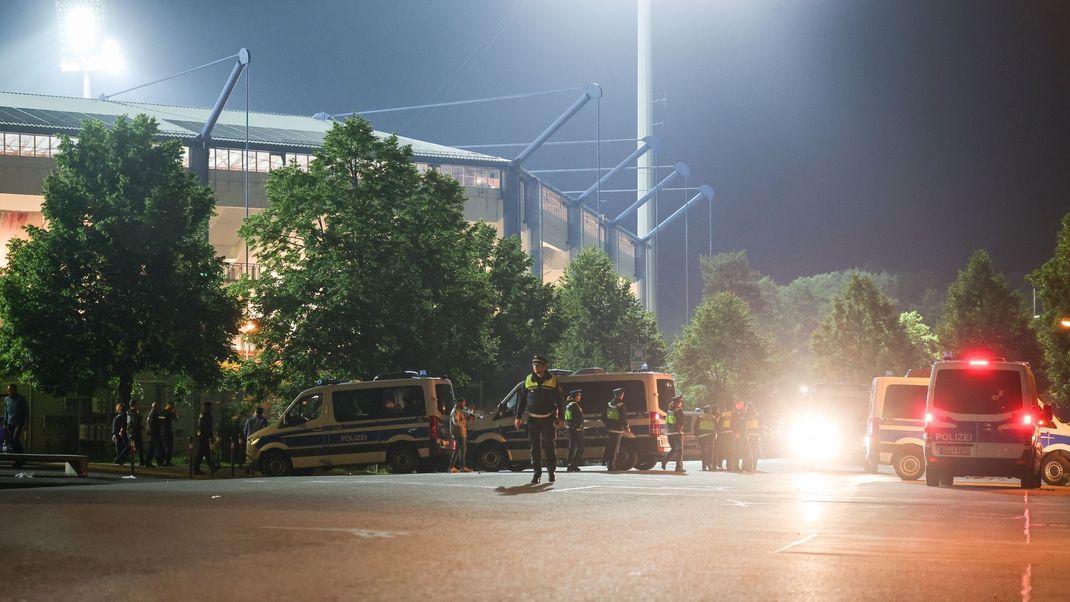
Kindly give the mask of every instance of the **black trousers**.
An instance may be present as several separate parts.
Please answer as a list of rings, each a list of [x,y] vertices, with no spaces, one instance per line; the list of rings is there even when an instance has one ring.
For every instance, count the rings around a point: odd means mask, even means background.
[[[535,476],[540,476],[542,472],[542,456],[545,451],[547,471],[551,473],[555,471],[557,460],[555,446],[556,431],[555,426],[555,420],[553,416],[545,418],[528,418],[527,427],[529,439],[531,459]]]
[[[670,445],[670,449],[662,459],[663,466],[667,463],[675,459],[676,465],[676,470],[683,470],[683,437],[682,433],[670,433],[668,436],[668,441]]]
[[[7,426],[7,430],[11,441],[11,452],[18,454],[23,453],[23,450],[21,442],[21,438],[22,434],[25,429],[25,425],[16,425],[12,424]]]
[[[138,463],[143,467],[146,463],[146,454],[143,445],[143,439],[141,435],[137,434],[132,437],[133,448],[138,460]]]
[[[172,460],[174,448],[174,434],[173,430],[165,430],[162,432],[161,439],[163,463],[170,464]]]
[[[616,459],[619,454],[623,432],[613,432],[611,431],[605,448],[604,459],[608,470],[614,470]]]
[[[714,458],[715,435],[712,433],[699,434],[699,443],[701,454],[701,460],[703,469],[708,470],[713,470]]]
[[[196,441],[196,448],[193,463],[194,461],[194,471],[200,471],[202,460],[207,460],[210,470],[214,472],[216,469],[211,454],[211,447],[209,441],[201,440]]]
[[[114,439],[114,443],[116,452],[116,456],[114,460],[114,464],[124,464],[130,453],[129,439],[125,436],[121,436]]]
[[[583,456],[585,444],[584,437],[584,431],[581,427],[577,429],[569,429],[568,434],[569,441],[568,464],[568,468],[577,468],[583,461]]]
[[[746,466],[747,445],[745,435],[741,433],[733,433],[729,439],[731,446],[728,455],[729,467],[729,471],[736,472],[742,471]]]

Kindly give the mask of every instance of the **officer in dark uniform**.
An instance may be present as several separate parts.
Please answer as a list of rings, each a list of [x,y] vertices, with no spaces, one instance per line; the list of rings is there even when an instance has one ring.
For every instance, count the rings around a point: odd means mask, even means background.
[[[162,435],[158,402],[153,401],[146,419],[148,438],[148,446],[147,451],[148,461],[147,466],[153,466],[152,461],[155,458],[158,465],[163,465],[164,451],[161,439]]]
[[[721,468],[723,461],[725,470],[730,468],[730,459],[734,452],[734,445],[732,428],[732,412],[731,407],[726,407],[719,415],[718,433],[717,436],[717,449],[715,461],[716,468]]]
[[[130,439],[131,445],[133,452],[137,456],[139,465],[145,467],[147,463],[142,431],[143,431],[143,424],[139,409],[136,400],[131,400],[129,408],[127,412],[127,434]],[[149,458],[149,464],[151,464],[151,458]]]
[[[211,454],[211,443],[214,433],[214,420],[211,413],[213,403],[207,400],[198,421],[197,442],[194,465],[194,474],[205,474],[200,470],[202,460],[207,460],[210,470],[214,473],[216,469]]]
[[[666,419],[670,449],[662,459],[661,466],[664,471],[668,462],[675,459],[675,472],[681,473],[685,472],[683,465],[683,442],[685,415],[683,408],[683,397],[679,395],[672,398]]]
[[[746,440],[745,405],[743,401],[737,400],[730,414],[732,447],[728,457],[729,463],[729,472],[740,472],[744,469],[743,463],[746,456]]]
[[[533,371],[524,380],[524,390],[517,405],[514,424],[519,430],[526,414],[531,457],[534,474],[530,484],[538,484],[541,478],[542,468],[542,454],[545,449],[549,482],[555,482],[556,456],[555,443],[556,429],[563,415],[563,396],[557,377],[547,371],[548,363],[545,357],[537,355],[532,358]]]
[[[625,392],[623,388],[615,388],[613,392],[613,397],[608,403],[604,422],[609,436],[605,449],[604,461],[609,471],[615,470],[615,463],[620,450],[621,440],[628,426],[624,397]]]
[[[565,424],[568,433],[569,447],[567,472],[580,472],[579,466],[583,461],[584,443],[584,414],[581,406],[582,398],[582,390],[577,389],[569,392],[564,412]]]
[[[118,403],[115,407],[116,414],[112,423],[112,439],[115,446],[116,456],[113,462],[115,464],[123,464],[130,452],[129,445],[129,440],[127,434],[127,417],[124,404]]]
[[[174,448],[174,423],[177,419],[177,414],[172,403],[168,402],[164,407],[159,416],[161,431],[161,442],[163,450],[163,460],[160,466],[172,466],[172,460]]]
[[[707,471],[714,470],[714,448],[718,418],[717,414],[720,409],[716,406],[705,406],[702,413],[696,419],[694,423],[694,434],[697,438],[701,454],[702,470]]]

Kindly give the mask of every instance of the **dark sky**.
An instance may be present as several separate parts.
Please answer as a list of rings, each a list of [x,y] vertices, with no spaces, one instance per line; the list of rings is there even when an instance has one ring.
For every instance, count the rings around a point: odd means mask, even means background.
[[[915,1],[788,2],[687,0],[655,0],[655,91],[668,102],[656,106],[662,165],[683,161],[692,167],[691,185],[710,184],[717,192],[713,213],[713,250],[746,249],[755,268],[783,283],[797,276],[851,267],[895,271],[929,270],[949,281],[974,249],[988,248],[999,268],[1017,278],[1050,256],[1059,219],[1070,207],[1070,4],[1061,2]],[[252,50],[251,107],[256,110],[307,114],[390,107],[602,84],[602,138],[635,136],[635,1],[626,0],[227,1],[106,0],[107,28],[124,48],[129,63],[124,75],[98,79],[96,92],[120,89],[223,57],[244,46]],[[578,95],[570,93],[509,103],[374,116],[376,128],[450,145],[531,140]],[[79,77],[57,72],[55,5],[48,0],[6,0],[0,4],[0,90],[79,95]],[[203,106],[212,104],[229,68],[220,67],[133,93],[127,99]],[[659,243],[663,258],[660,308],[664,326],[677,323],[684,310],[682,225],[669,229]],[[698,254],[709,251],[709,215],[703,207],[689,218],[691,305],[699,300]],[[594,167],[592,147],[552,147],[540,151],[528,168]],[[591,105],[558,134],[557,140],[594,138],[596,113]],[[564,190],[585,189],[593,175],[552,177]],[[666,216],[684,200],[683,191],[661,195],[659,211]],[[625,144],[604,144],[603,166],[628,153]],[[611,214],[629,204],[625,195],[608,195]],[[243,88],[228,107],[244,108]],[[634,180],[620,179],[612,188],[634,188]]]

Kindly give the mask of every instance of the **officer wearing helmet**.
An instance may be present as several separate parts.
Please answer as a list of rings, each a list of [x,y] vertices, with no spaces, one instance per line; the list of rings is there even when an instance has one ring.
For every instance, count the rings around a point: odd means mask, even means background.
[[[531,458],[534,474],[530,484],[539,484],[542,472],[542,456],[545,451],[549,481],[554,482],[557,459],[555,447],[556,429],[563,415],[563,396],[557,377],[548,371],[548,360],[543,356],[535,355],[532,360],[532,372],[525,378],[523,392],[517,405],[514,424],[519,430],[526,416]]]

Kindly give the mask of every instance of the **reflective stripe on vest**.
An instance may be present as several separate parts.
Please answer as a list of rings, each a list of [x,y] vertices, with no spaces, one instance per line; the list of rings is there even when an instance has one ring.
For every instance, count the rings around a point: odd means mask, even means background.
[[[528,390],[544,388],[542,389],[556,390],[558,385],[557,376],[552,374],[549,374],[547,379],[542,382],[541,384],[534,380],[534,374],[529,373],[525,380],[525,389]]]
[[[614,404],[610,404],[607,409],[606,415],[607,419],[612,420],[620,420],[621,417],[619,409]]]
[[[577,404],[575,402],[571,402],[566,406],[564,415],[566,421],[573,421],[574,410],[573,408],[579,409]]]
[[[666,416],[666,424],[671,426],[675,424],[676,422],[676,418],[674,413],[673,412],[669,412]]]

